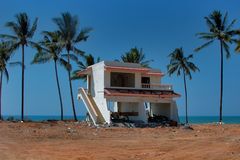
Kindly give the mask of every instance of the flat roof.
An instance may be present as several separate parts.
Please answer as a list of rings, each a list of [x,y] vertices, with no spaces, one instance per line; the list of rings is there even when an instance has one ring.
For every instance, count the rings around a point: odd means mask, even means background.
[[[105,65],[105,66],[109,66],[122,67],[138,68],[144,68],[146,67],[142,67],[140,64],[136,63],[130,63],[115,61],[103,61]]]
[[[92,67],[97,66],[99,64],[103,63],[105,68],[105,69],[114,70],[125,70],[138,71],[142,72],[146,74],[149,74],[161,76],[165,75],[160,71],[162,70],[157,69],[142,67],[140,64],[136,63],[128,63],[116,61],[102,61],[100,62],[95,64],[88,67],[88,68],[84,70],[79,72],[78,74],[81,75],[85,75],[91,73],[88,71],[90,71]]]

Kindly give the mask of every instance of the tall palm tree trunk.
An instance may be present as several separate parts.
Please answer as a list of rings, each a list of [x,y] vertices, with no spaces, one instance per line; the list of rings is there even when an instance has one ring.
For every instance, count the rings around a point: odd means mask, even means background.
[[[60,108],[61,106],[60,110],[61,108],[61,120],[63,120],[63,106],[61,93],[59,81],[58,75],[58,71],[56,61],[55,59],[54,64],[55,68],[55,72],[57,84],[58,91],[60,103]]]
[[[3,73],[1,70],[0,81],[0,120],[2,120],[3,119],[2,114],[2,81]]]
[[[22,45],[22,88],[21,93],[22,91],[21,102],[21,120],[24,121],[24,64],[25,66],[24,61],[24,45]]]
[[[70,89],[71,99],[73,112],[74,116],[74,120],[77,121],[77,117],[76,114],[74,101],[72,88],[72,84],[70,72],[71,71],[69,67],[68,72],[69,83]],[[68,52],[68,63],[70,66],[70,60],[69,49]]]
[[[220,63],[221,67],[220,73],[221,71],[220,76],[220,113],[219,122],[222,123],[222,104],[223,98],[222,100],[223,96],[223,47],[222,40],[220,40],[221,52],[221,65]]]
[[[187,90],[186,77],[185,73],[183,70],[184,82],[185,96],[185,108],[186,106],[185,111],[185,117],[186,115],[185,119],[185,123],[188,124],[188,107],[187,94]]]

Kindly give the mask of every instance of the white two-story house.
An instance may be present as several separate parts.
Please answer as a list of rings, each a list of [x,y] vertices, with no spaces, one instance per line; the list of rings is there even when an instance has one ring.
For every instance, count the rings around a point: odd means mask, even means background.
[[[165,116],[169,119],[179,122],[177,105],[174,98],[181,96],[174,92],[172,86],[170,85],[161,84],[161,80],[164,75],[160,70],[141,67],[141,65],[133,63],[125,63],[113,61],[103,61],[88,67],[86,70],[79,72],[79,76],[87,76],[87,89],[79,88],[78,99],[83,101],[90,117],[94,124],[111,123],[112,115],[127,116],[129,120],[147,123],[149,118],[155,115]]]

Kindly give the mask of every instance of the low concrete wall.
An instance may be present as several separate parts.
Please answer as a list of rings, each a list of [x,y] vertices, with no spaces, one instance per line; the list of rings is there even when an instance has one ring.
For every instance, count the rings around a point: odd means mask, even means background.
[[[169,118],[170,120],[171,116],[171,103],[151,103],[151,106],[152,114],[165,116]]]
[[[171,121],[172,120],[179,122],[179,119],[177,106],[175,101],[171,101],[170,103],[151,103],[151,111],[152,111],[151,113],[156,115],[160,115],[168,117]]]
[[[121,112],[137,112],[138,114],[138,116],[129,116],[129,120],[135,120],[142,121],[146,123],[147,121],[147,119],[146,110],[143,102],[118,102],[118,111]]]

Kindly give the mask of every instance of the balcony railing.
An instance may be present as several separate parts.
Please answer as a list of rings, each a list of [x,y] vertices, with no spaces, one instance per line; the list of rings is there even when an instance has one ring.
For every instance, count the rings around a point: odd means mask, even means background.
[[[141,83],[141,87],[120,87],[110,86],[110,88],[117,89],[137,89],[152,90],[159,90],[168,91],[172,91],[173,89],[172,85],[160,84],[156,83],[158,84],[151,84],[145,83]]]
[[[173,90],[173,89],[172,85],[158,84],[152,84],[142,83],[142,88],[146,89],[144,88],[148,89],[149,87],[149,89],[164,90]]]

